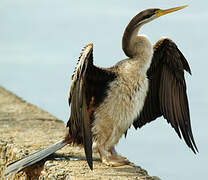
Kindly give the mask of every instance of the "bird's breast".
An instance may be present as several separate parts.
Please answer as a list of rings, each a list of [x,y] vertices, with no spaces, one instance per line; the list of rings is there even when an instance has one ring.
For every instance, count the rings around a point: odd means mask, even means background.
[[[146,77],[146,73],[144,74],[140,74],[136,71],[132,72],[128,71],[128,66],[124,70],[124,74],[120,74],[114,81],[109,84],[109,88],[107,94],[107,96],[103,102],[96,110],[94,114],[95,119],[94,124],[96,126],[100,126],[105,127],[102,129],[107,129],[109,133],[112,131],[117,131],[118,140],[122,134],[126,132],[126,131],[131,125],[142,109],[144,104],[145,99],[148,87],[148,81]],[[125,74],[125,70],[126,72],[128,74]]]

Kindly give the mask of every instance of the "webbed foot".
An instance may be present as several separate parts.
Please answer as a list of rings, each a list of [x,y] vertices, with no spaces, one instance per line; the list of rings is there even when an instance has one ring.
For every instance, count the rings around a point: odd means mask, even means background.
[[[129,160],[127,158],[123,157],[116,152],[114,147],[111,148],[107,151],[111,154],[109,156],[108,153],[106,151],[105,152],[103,148],[99,148],[99,151],[102,163],[103,163],[109,166],[114,167],[122,166],[130,164]]]

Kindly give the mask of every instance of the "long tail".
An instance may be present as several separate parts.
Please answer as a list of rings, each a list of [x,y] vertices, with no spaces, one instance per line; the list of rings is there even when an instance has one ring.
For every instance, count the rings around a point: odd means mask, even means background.
[[[64,147],[64,146],[69,143],[65,140],[60,141],[42,150],[36,152],[21,159],[9,165],[5,171],[4,170],[4,174],[7,178],[19,172],[25,168],[36,163],[50,155],[60,149]]]

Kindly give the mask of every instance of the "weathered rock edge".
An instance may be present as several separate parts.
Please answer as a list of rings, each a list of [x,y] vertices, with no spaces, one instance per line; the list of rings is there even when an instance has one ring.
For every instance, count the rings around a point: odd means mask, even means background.
[[[64,123],[48,113],[33,105],[23,100],[0,86],[0,175],[1,179],[5,179],[3,172],[7,165],[12,162],[26,155],[34,152],[39,149],[43,148],[62,139],[66,131]],[[102,164],[101,163],[96,153],[93,154],[94,160],[94,171],[90,170],[85,160],[83,148],[68,145],[60,150],[50,158],[50,159],[37,164],[32,167],[28,168],[23,172],[14,175],[11,179],[21,179],[19,180],[28,179],[49,179],[53,180],[66,179],[70,180],[77,179],[77,180],[84,179],[123,179],[153,180],[157,180],[160,178],[149,176],[146,170],[145,170],[140,167],[133,164],[115,168],[108,167]]]

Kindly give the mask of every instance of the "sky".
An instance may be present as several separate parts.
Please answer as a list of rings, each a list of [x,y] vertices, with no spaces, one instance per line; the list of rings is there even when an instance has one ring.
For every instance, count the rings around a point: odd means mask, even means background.
[[[1,0],[0,11],[0,84],[18,95],[29,102],[35,104],[61,119],[65,122],[68,120],[69,112],[67,101],[68,93],[71,81],[70,79],[82,48],[90,42],[94,42],[94,64],[101,66],[108,67],[125,58],[125,56],[121,49],[121,40],[124,29],[133,16],[142,10],[149,8],[169,8],[189,4],[189,8],[164,16],[146,25],[142,28],[140,33],[147,35],[153,44],[164,35],[174,40],[187,59],[192,70],[192,76],[186,74],[187,88],[191,114],[191,118],[194,136],[199,149],[199,154],[195,155],[187,148],[184,142],[179,140],[174,131],[166,122],[163,118],[152,123],[137,131],[131,129],[128,134],[127,139],[122,138],[116,149],[123,155],[124,155],[137,164],[148,170],[149,174],[157,176],[168,180],[201,179],[205,177],[208,147],[207,144],[207,129],[208,123],[206,119],[208,100],[207,96],[208,86],[206,82],[208,61],[207,61],[208,17],[207,7],[208,3],[204,0],[199,1],[177,0],[158,0],[140,1],[136,0],[126,1],[117,0],[109,1],[99,1],[93,0],[89,1],[51,0]]]

